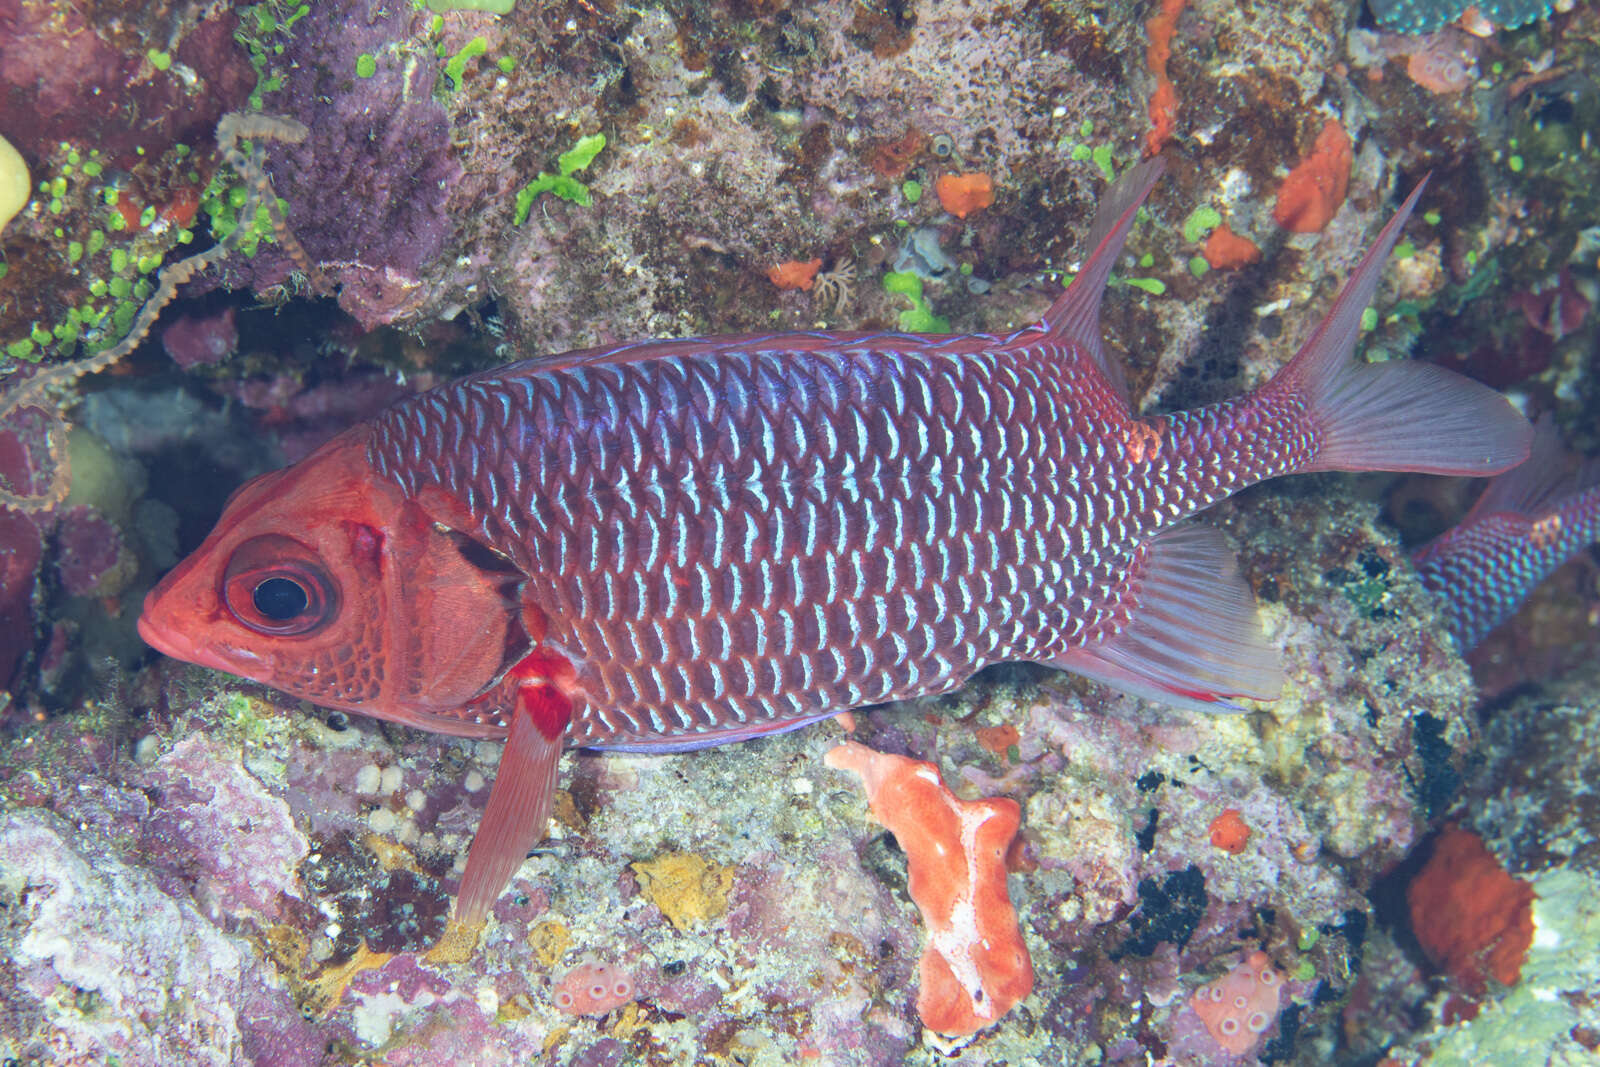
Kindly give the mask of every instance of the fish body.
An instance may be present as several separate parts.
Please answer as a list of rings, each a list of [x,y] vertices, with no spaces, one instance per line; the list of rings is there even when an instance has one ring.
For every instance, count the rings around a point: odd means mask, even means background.
[[[864,704],[946,692],[985,664],[1018,659],[1049,661],[1117,632],[1131,611],[1130,583],[1157,532],[1242,485],[1300,466],[1314,444],[1291,433],[1288,413],[1223,408],[1193,416],[1138,420],[1081,353],[1032,332],[954,346],[911,335],[846,336],[786,335],[718,342],[666,357],[636,347],[587,353],[567,365],[521,364],[471,377],[389,411],[373,423],[364,450],[373,475],[415,500],[438,494],[461,506],[467,535],[501,554],[526,578],[525,593],[548,620],[544,646],[573,663],[584,706],[569,728],[573,745],[661,747],[797,722]],[[478,719],[504,726],[506,706],[472,706]],[[1207,458],[1220,444],[1239,459],[1226,472]]]
[[[147,597],[140,632],[167,654],[254,678],[319,703],[464,736],[508,736],[499,775],[464,875],[457,916],[480,920],[542,831],[563,745],[666,751],[786,730],[862,704],[947,692],[989,663],[1026,659],[1066,668],[1169,703],[1207,707],[1234,697],[1274,698],[1281,678],[1246,589],[1217,535],[1179,522],[1250,483],[1296,471],[1340,469],[1501,470],[1527,455],[1528,426],[1496,393],[1426,365],[1358,366],[1349,355],[1388,251],[1417,193],[1390,223],[1312,339],[1283,371],[1252,394],[1193,413],[1138,417],[1099,341],[1098,306],[1116,255],[1161,166],[1154,161],[1129,172],[1101,205],[1083,271],[1038,325],[1003,336],[805,333],[652,342],[579,352],[483,372],[398,404],[290,469],[263,476],[234,495],[212,535]]]
[[[1552,421],[1546,418],[1537,425],[1530,459],[1493,479],[1460,523],[1416,552],[1412,558],[1423,584],[1442,598],[1446,623],[1463,652],[1470,651],[1513,614],[1530,593],[1552,573],[1586,547],[1600,540],[1600,459],[1576,463],[1564,451]]]

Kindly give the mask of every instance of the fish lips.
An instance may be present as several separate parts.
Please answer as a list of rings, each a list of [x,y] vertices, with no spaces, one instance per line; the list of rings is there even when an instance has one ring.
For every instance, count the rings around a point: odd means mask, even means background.
[[[249,677],[259,677],[271,668],[269,660],[257,653],[210,638],[202,640],[194,636],[192,624],[186,627],[174,614],[170,598],[165,595],[169,588],[170,575],[146,595],[137,625],[138,634],[150,647],[169,657],[202,666]]]

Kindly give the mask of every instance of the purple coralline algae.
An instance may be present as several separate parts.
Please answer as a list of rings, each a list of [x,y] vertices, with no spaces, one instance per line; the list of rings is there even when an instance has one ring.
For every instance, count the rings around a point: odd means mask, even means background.
[[[32,605],[38,569],[43,556],[44,517],[0,509],[0,680],[9,683],[18,661],[32,645],[33,615]],[[25,492],[32,491],[34,469],[42,453],[38,439],[45,421],[38,414],[22,413],[0,430],[0,473],[7,485]]]
[[[79,833],[61,818],[36,811],[0,813],[0,892],[13,919],[0,937],[7,960],[0,1046],[11,1058],[60,1064],[160,1065],[174,1062],[225,1065],[243,1061],[287,1066],[319,1063],[318,1046],[280,978],[245,939],[216,928],[187,897],[164,894],[149,873],[127,863],[93,836]]]
[[[181,316],[161,331],[161,342],[168,355],[182,368],[187,369],[197,366],[218,364],[236,353],[239,341],[235,309],[230,307],[210,316]]]
[[[264,95],[263,107],[303,121],[311,132],[304,142],[275,150],[268,165],[278,195],[287,201],[296,235],[338,293],[342,308],[368,330],[414,311],[424,299],[419,271],[443,252],[454,226],[448,210],[452,190],[463,174],[453,148],[449,114],[432,96],[438,75],[435,65],[418,55],[411,31],[430,16],[409,6],[363,0],[354,4],[318,3],[296,26],[281,56],[282,86]],[[252,262],[252,284],[258,291],[285,284],[294,265],[281,255],[270,255]],[[364,54],[379,56],[371,76],[355,76],[356,56]]]
[[[38,162],[58,141],[93,146],[120,166],[129,165],[139,148],[163,150],[172,143],[206,141],[221,114],[243,102],[254,75],[233,38],[239,22],[231,12],[216,12],[193,22],[195,14],[161,4],[144,14],[161,23],[136,29],[125,22],[95,17],[94,9],[62,5],[43,0],[19,0],[0,15],[0,128],[30,162]],[[161,41],[158,51],[188,77],[163,77],[142,46],[138,51],[128,46],[146,34]]]
[[[299,898],[298,870],[310,847],[292,821],[287,802],[266,792],[259,781],[240,765],[234,753],[217,749],[201,735],[184,739],[155,761],[145,779],[148,787],[159,791],[161,801],[141,827],[142,850],[161,861],[152,866],[192,892],[196,900],[227,916],[256,915],[271,919],[285,914],[292,898]]]

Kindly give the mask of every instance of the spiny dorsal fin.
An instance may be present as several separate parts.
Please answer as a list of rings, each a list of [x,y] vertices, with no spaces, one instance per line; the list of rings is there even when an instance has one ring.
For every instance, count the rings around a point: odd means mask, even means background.
[[[1101,340],[1100,305],[1115,261],[1122,249],[1137,212],[1164,171],[1165,163],[1160,156],[1137,164],[1111,186],[1098,206],[1087,244],[1091,250],[1077,276],[1045,313],[1043,321],[1046,332],[1065,342],[1070,342],[1089,354],[1118,392],[1126,399],[1128,392],[1121,367],[1107,356]]]

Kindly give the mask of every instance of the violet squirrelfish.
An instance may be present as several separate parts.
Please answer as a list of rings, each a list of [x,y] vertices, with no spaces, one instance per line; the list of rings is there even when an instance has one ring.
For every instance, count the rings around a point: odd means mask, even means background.
[[[997,660],[1053,664],[1159,700],[1202,707],[1232,697],[1275,698],[1281,672],[1220,536],[1182,520],[1250,484],[1290,472],[1379,469],[1486,475],[1526,457],[1530,427],[1495,391],[1418,362],[1363,365],[1351,358],[1360,318],[1420,187],[1387,225],[1310,341],[1277,376],[1246,396],[1192,413],[1139,417],[1100,342],[1099,307],[1113,263],[1162,164],[1138,165],[1107,193],[1080,274],[1037,324],[1000,337],[813,332],[649,342],[563,354],[476,374],[410,399],[336,437],[307,459],[238,489],[207,541],[148,594],[139,630],[159,651],[248,677],[319,704],[465,737],[508,737],[498,774],[459,889],[457,918],[479,922],[543,833],[563,746],[665,751],[729,742],[796,727],[859,705],[943,693]]]
[[[1600,540],[1600,458],[1577,463],[1565,453],[1553,421],[1546,416],[1536,426],[1531,455],[1524,463],[1492,480],[1461,522],[1413,554],[1422,583],[1443,598],[1447,623],[1463,653],[1471,650],[1512,615],[1537,585],[1584,548]]]

